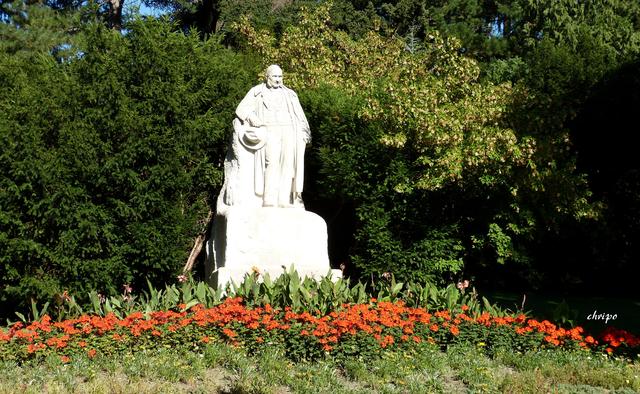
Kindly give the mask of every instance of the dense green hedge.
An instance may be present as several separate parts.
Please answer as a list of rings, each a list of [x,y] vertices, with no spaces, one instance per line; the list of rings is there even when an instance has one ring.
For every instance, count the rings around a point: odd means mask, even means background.
[[[450,280],[462,267],[462,246],[455,222],[434,211],[433,193],[417,191],[410,193],[399,193],[394,189],[398,183],[412,176],[412,146],[405,149],[391,149],[379,142],[386,132],[385,125],[377,121],[364,121],[359,113],[363,104],[361,98],[347,95],[336,89],[324,86],[299,93],[308,118],[313,127],[314,144],[307,157],[310,171],[306,200],[313,209],[316,202],[329,223],[329,233],[334,261],[354,263],[350,268],[365,278],[377,278],[386,272],[404,280],[423,282],[427,280]],[[346,247],[340,243],[340,238],[351,239]]]
[[[112,295],[126,283],[143,284],[145,277],[158,284],[175,276],[188,256],[194,236],[203,229],[201,223],[222,180],[221,166],[234,107],[255,79],[255,74],[246,72],[247,60],[223,48],[213,39],[203,43],[196,35],[177,34],[169,23],[157,21],[139,21],[131,24],[125,35],[97,26],[88,26],[84,32],[86,44],[76,50],[74,57],[61,59],[49,54],[33,53],[19,56],[0,54],[0,231],[0,303],[20,308],[31,298],[46,299],[67,289],[82,295],[91,289]]]

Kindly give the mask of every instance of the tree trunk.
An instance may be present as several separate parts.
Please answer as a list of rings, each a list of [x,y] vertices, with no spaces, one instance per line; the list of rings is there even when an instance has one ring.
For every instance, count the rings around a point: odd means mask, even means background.
[[[197,21],[196,22],[199,29],[202,35],[206,37],[216,32],[216,27],[220,14],[217,0],[202,0],[198,8],[197,17],[196,15]]]
[[[108,23],[110,28],[117,30],[121,30],[122,26],[122,12],[123,8],[124,0],[107,0],[109,6],[108,17]]]
[[[203,247],[207,229],[213,215],[213,211],[209,211],[203,227],[205,228],[204,233],[198,235],[195,240],[189,257],[183,269],[183,275],[191,271],[195,263],[195,261],[200,253]]]

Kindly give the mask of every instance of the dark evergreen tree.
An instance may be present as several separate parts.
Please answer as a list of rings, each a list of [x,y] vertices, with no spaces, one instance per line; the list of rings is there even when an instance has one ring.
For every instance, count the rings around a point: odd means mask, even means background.
[[[129,23],[127,36],[95,24],[86,26],[82,32],[85,43],[75,55],[62,63],[46,52],[28,57],[0,53],[0,235],[0,301],[3,312],[25,306],[29,298],[47,299],[66,290],[82,298],[90,289],[113,294],[126,282],[142,289],[148,279],[157,285],[174,280],[188,256],[193,240],[207,223],[202,223],[222,182],[222,161],[235,105],[255,81],[254,73],[243,71],[250,61],[222,48],[215,39],[205,41],[176,32],[174,26],[166,22],[150,20]]]

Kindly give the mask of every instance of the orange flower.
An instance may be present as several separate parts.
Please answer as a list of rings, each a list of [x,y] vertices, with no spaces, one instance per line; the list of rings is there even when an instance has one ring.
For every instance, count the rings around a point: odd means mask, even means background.
[[[429,327],[431,331],[436,332],[439,330],[439,329],[438,325],[434,324],[433,324]]]
[[[237,333],[232,330],[228,328],[226,328],[222,330],[222,332],[223,334],[230,338],[233,338],[237,337]]]
[[[37,344],[29,344],[27,347],[27,352],[29,353],[33,353],[46,348],[46,345],[45,345],[41,343]]]
[[[97,353],[95,349],[91,349],[89,350],[88,350],[87,354],[89,358],[93,358],[97,355],[95,354]]]
[[[553,336],[549,335],[544,337],[545,341],[546,341],[554,345],[558,346],[560,343],[558,339]]]
[[[458,327],[453,325],[450,327],[450,331],[454,336],[458,336],[460,332]]]
[[[63,356],[60,356],[60,361],[63,363],[69,363],[71,360],[71,358],[65,355],[61,355]]]
[[[392,344],[394,343],[394,339],[392,336],[388,335],[387,335],[380,341],[380,345],[382,348],[386,348],[387,346]]]
[[[494,323],[499,326],[506,325],[507,323],[507,321],[503,318],[499,317],[495,317],[493,320]]]
[[[445,320],[451,320],[451,318],[449,314],[449,311],[445,310],[441,311],[439,311],[434,314],[437,317],[441,318]]]
[[[9,342],[11,339],[11,335],[10,335],[2,330],[1,328],[0,331],[0,341],[2,341]]]

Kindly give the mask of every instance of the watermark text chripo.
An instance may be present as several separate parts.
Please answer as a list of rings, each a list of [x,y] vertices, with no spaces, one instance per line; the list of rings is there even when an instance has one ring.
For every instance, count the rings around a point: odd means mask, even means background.
[[[619,315],[615,314],[603,313],[598,313],[598,310],[593,310],[595,311],[587,316],[587,320],[596,320],[600,321],[604,320],[605,324],[608,324],[609,320],[613,321],[617,319]]]

